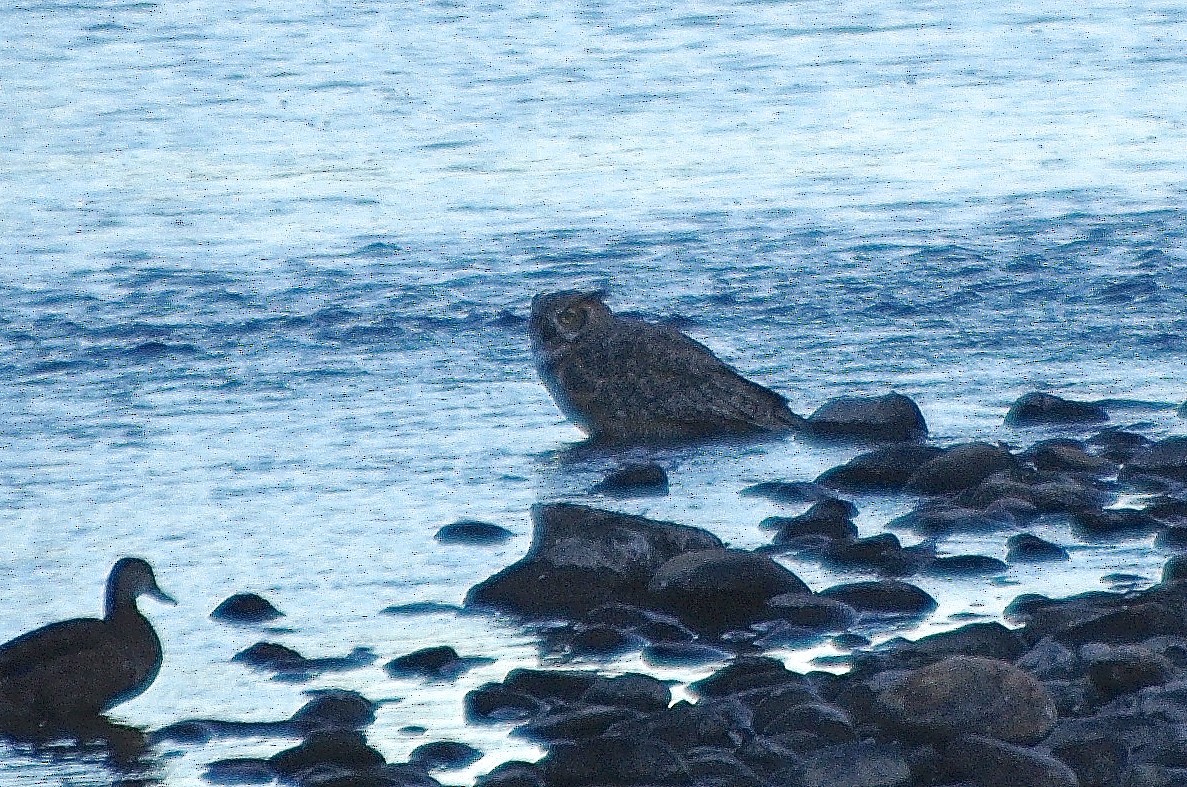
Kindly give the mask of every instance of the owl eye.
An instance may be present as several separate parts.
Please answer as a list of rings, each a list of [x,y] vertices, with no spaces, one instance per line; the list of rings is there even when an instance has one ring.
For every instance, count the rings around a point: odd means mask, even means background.
[[[583,311],[573,308],[569,308],[559,313],[556,319],[557,323],[563,328],[567,330],[575,330],[581,327],[585,321],[585,315]]]

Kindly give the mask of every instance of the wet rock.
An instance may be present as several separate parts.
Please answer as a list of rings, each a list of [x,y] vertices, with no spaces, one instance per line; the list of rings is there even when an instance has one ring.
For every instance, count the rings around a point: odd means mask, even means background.
[[[367,744],[365,738],[360,732],[351,730],[325,730],[314,732],[297,746],[280,752],[268,759],[274,771],[282,777],[299,779],[302,772],[325,766],[336,766],[349,771],[363,771],[377,768],[385,764],[382,755]]]
[[[1098,456],[1089,453],[1085,444],[1079,441],[1067,439],[1054,439],[1037,443],[1022,454],[1022,458],[1038,470],[1062,472],[1081,472],[1095,474],[1109,473],[1116,470],[1117,465],[1106,457]]]
[[[473,723],[486,723],[516,721],[523,721],[546,709],[545,703],[527,694],[509,689],[498,683],[486,683],[465,694],[463,705],[466,719]]]
[[[899,746],[862,741],[842,744],[821,749],[810,754],[805,761],[803,777],[804,787],[906,787],[911,784],[911,773],[906,759]]]
[[[624,722],[638,720],[642,714],[629,708],[592,705],[561,708],[544,714],[515,729],[516,735],[536,741],[548,743],[561,740],[578,740],[597,737],[605,733],[613,726]]]
[[[230,758],[213,762],[208,765],[203,776],[205,780],[213,784],[220,785],[271,784],[276,780],[276,774],[268,760],[257,758]]]
[[[941,454],[943,450],[935,447],[908,443],[886,446],[858,456],[845,464],[826,471],[816,479],[816,483],[826,488],[855,492],[877,492],[902,490],[916,470]]]
[[[1170,558],[1164,565],[1161,580],[1162,584],[1169,585],[1187,580],[1187,555],[1180,555]]]
[[[604,479],[593,487],[592,492],[618,498],[649,496],[663,496],[669,493],[668,476],[662,467],[654,463],[629,463],[608,474]]]
[[[683,623],[695,628],[714,629],[744,625],[760,617],[767,600],[780,594],[793,593],[809,594],[810,590],[796,575],[766,555],[734,549],[693,551],[673,558],[657,570],[648,586],[648,592],[656,605],[677,615]]]
[[[832,491],[814,482],[803,482],[770,481],[751,485],[741,490],[739,494],[743,496],[754,496],[763,497],[778,503],[795,504],[807,502],[814,503],[832,497]]]
[[[582,696],[581,702],[633,709],[645,712],[663,710],[671,703],[671,691],[665,683],[653,677],[639,673],[627,673],[614,677],[598,677]]]
[[[482,756],[482,752],[467,744],[451,741],[438,741],[424,744],[414,749],[410,754],[408,760],[412,764],[417,765],[429,770],[437,769],[452,770],[463,768],[479,760]]]
[[[544,701],[575,702],[592,686],[598,676],[592,671],[516,668],[509,672],[501,685],[508,690],[520,693]]]
[[[231,661],[246,664],[250,666],[264,669],[280,671],[291,670],[299,670],[307,660],[303,655],[292,649],[276,643],[264,642],[258,642],[248,648],[233,655]]]
[[[747,765],[732,755],[727,748],[707,748],[689,752],[686,756],[686,766],[694,785],[719,785],[731,787],[765,787],[766,781]]]
[[[1187,525],[1187,500],[1175,497],[1163,496],[1149,502],[1143,510],[1148,515],[1168,524]]]
[[[1075,774],[1080,787],[1112,787],[1121,783],[1121,774],[1128,762],[1128,747],[1119,739],[1107,737],[1084,740],[1051,747],[1051,753],[1070,768]]]
[[[916,573],[934,559],[934,545],[926,544],[903,548],[897,536],[891,533],[881,533],[851,542],[832,542],[826,545],[820,556],[823,563],[832,567],[873,571],[885,576],[905,576]]]
[[[691,629],[684,625],[674,616],[656,611],[618,603],[609,603],[594,609],[584,615],[582,621],[588,623],[609,625],[624,632],[635,633],[648,640],[655,642],[684,642],[693,640],[696,635]]]
[[[1026,481],[1012,477],[1008,474],[996,474],[984,480],[977,486],[958,495],[956,499],[959,504],[984,509],[999,501],[1006,500],[1020,500],[1034,506],[1039,512],[1052,513],[1075,512],[1090,509],[1100,509],[1109,502],[1109,495],[1101,490],[1090,487],[1069,478],[1061,478],[1054,480],[1044,480],[1034,479]]]
[[[270,602],[255,593],[240,593],[231,596],[219,604],[212,612],[210,618],[226,622],[255,624],[267,622],[282,617],[283,613],[276,609]]]
[[[935,610],[938,605],[935,599],[917,586],[897,580],[878,580],[844,584],[831,587],[821,592],[819,596],[846,604],[861,612],[893,616],[922,617]]]
[[[926,501],[914,510],[891,520],[888,526],[894,528],[908,529],[923,535],[942,536],[959,533],[992,532],[1013,526],[1014,519],[1012,515],[1001,513],[994,515],[979,510],[944,502]]]
[[[936,558],[927,567],[927,573],[937,576],[959,577],[966,576],[979,576],[999,574],[1008,570],[1009,566],[1001,560],[987,556],[970,554]]]
[[[966,734],[985,734],[1011,743],[1026,743],[1041,740],[1054,726],[1057,716],[1053,699],[1041,683],[1025,672],[1003,661],[967,656],[952,656],[930,665],[914,670],[881,692],[876,699],[886,724],[912,734],[922,735],[929,740],[940,740]]]
[[[1019,533],[1007,539],[1007,562],[1013,563],[1022,562],[1059,561],[1069,560],[1070,556],[1066,549],[1029,533]]]
[[[1187,783],[1187,767],[1175,767],[1150,763],[1137,763],[1130,766],[1123,772],[1119,783],[1120,787],[1179,787]]]
[[[767,688],[802,683],[802,677],[796,673],[789,671],[781,661],[767,656],[743,656],[709,676],[689,685],[689,689],[702,698],[721,697],[758,688]]]
[[[790,733],[810,732],[815,734],[818,745],[828,745],[853,741],[857,739],[853,721],[845,711],[833,705],[817,702],[803,704],[792,707],[764,723],[759,732],[768,737],[773,737],[777,739]]]
[[[773,540],[774,544],[787,544],[796,542],[807,537],[822,536],[829,539],[848,540],[857,538],[858,530],[850,519],[857,511],[850,502],[834,498],[828,498],[816,503],[804,514],[794,517],[771,517],[762,521],[761,526],[765,528],[779,528]]]
[[[1187,525],[1171,525],[1157,535],[1155,542],[1155,547],[1162,549],[1177,550],[1187,550]]]
[[[1005,418],[1005,423],[1012,425],[1095,423],[1109,420],[1108,412],[1102,407],[1091,403],[1069,400],[1055,395],[1038,392],[1033,392],[1024,395],[1011,406]]]
[[[1152,444],[1151,440],[1143,435],[1133,432],[1116,429],[1107,429],[1093,435],[1086,441],[1089,446],[1095,448],[1099,455],[1113,462],[1123,463],[1129,460],[1135,453]]]
[[[763,617],[770,619],[779,619],[803,628],[816,631],[843,631],[856,621],[857,613],[851,606],[838,601],[818,596],[794,593],[779,595],[768,599]]]
[[[548,784],[563,787],[570,785],[662,784],[688,783],[689,775],[685,764],[672,747],[659,741],[608,735],[590,740],[558,742],[540,762]]]
[[[612,626],[576,622],[549,629],[542,633],[542,639],[546,652],[553,656],[561,658],[572,657],[586,657],[607,658],[633,651],[638,650],[646,644],[645,638]]]
[[[418,676],[434,680],[453,680],[466,671],[476,666],[493,663],[494,659],[482,657],[462,657],[450,646],[435,646],[416,651],[394,659],[383,666],[386,673],[393,677]]]
[[[475,787],[545,787],[545,779],[543,771],[537,764],[521,761],[508,761],[497,766],[488,773],[478,777],[475,783]]]
[[[974,486],[995,473],[1012,470],[1018,466],[1017,461],[1010,452],[1002,447],[982,442],[972,442],[949,448],[917,469],[907,482],[906,489],[911,492],[933,495],[958,492]]]
[[[435,540],[444,544],[481,545],[500,544],[512,538],[514,534],[509,530],[497,525],[475,520],[460,520],[442,527],[434,535]]]
[[[1103,644],[1089,643],[1080,648],[1080,659],[1086,666],[1089,679],[1107,700],[1146,687],[1162,684],[1173,676],[1173,667],[1167,659],[1147,648],[1137,645],[1110,646]]]
[[[532,544],[526,557],[470,589],[465,605],[490,607],[532,617],[560,615],[579,616],[605,603],[616,602],[648,606],[647,586],[655,570],[671,559],[686,552],[724,547],[717,537],[701,529],[569,504],[535,505],[531,511],[535,525]]]
[[[292,726],[306,734],[315,730],[330,729],[360,729],[372,723],[375,718],[376,704],[354,691],[335,689],[318,690],[314,697],[289,718]]]
[[[945,759],[961,770],[979,787],[1080,787],[1075,773],[1063,762],[1045,753],[980,735],[966,735],[948,744],[944,750]]]
[[[1159,441],[1138,451],[1122,467],[1126,476],[1141,475],[1151,475],[1169,478],[1187,483],[1187,437],[1170,437]]]
[[[914,401],[904,395],[892,393],[879,397],[841,397],[829,400],[808,417],[806,425],[810,434],[828,438],[842,437],[882,442],[912,442],[927,439],[928,429],[922,414]]]
[[[654,643],[642,648],[642,657],[645,663],[654,666],[678,666],[689,667],[706,665],[724,661],[731,655],[723,650],[711,646],[698,643],[673,642],[675,643]]]
[[[1181,418],[1187,418],[1187,402],[1185,402],[1176,409],[1177,416]]]
[[[878,652],[889,657],[894,666],[913,669],[933,663],[947,657],[959,655],[974,656],[1012,662],[1026,653],[1026,644],[1018,633],[996,622],[979,622],[967,624],[956,629],[925,636],[913,641],[903,639],[893,640],[881,646]]]
[[[1145,536],[1156,532],[1162,528],[1162,523],[1140,510],[1136,509],[1118,508],[1120,509],[1090,510],[1079,511],[1073,514],[1073,525],[1078,535],[1086,539],[1106,539]]]

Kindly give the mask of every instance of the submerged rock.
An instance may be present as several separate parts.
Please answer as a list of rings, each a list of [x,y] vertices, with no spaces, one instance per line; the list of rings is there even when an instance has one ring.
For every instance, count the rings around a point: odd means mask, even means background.
[[[1024,395],[1013,404],[1005,417],[1005,423],[1014,425],[1090,423],[1097,423],[1109,420],[1108,411],[1095,404],[1070,400],[1050,394],[1038,392],[1033,392]]]
[[[773,540],[774,544],[787,544],[815,536],[822,536],[829,539],[849,540],[857,538],[858,530],[851,518],[857,511],[852,503],[835,498],[827,498],[816,503],[805,513],[795,517],[769,517],[760,524],[765,528],[779,528]]]
[[[829,400],[808,417],[806,424],[809,432],[814,435],[824,437],[854,438],[878,442],[909,442],[925,440],[928,434],[928,427],[916,403],[908,397],[894,392],[880,397],[841,397]]]
[[[475,520],[460,520],[442,527],[434,535],[435,540],[444,544],[477,545],[484,545],[504,543],[515,535],[509,530],[498,525]]]
[[[778,503],[789,503],[793,504],[807,502],[812,503],[832,497],[832,492],[826,488],[816,483],[803,481],[794,482],[780,481],[769,481],[748,486],[738,493],[743,496],[754,496],[763,497]]]
[[[591,491],[613,497],[662,496],[669,494],[669,483],[667,474],[661,466],[655,463],[631,463],[623,466],[607,475],[604,480],[595,485]]]
[[[494,659],[485,657],[462,657],[451,646],[435,646],[419,650],[394,659],[383,666],[386,673],[393,677],[418,676],[435,680],[454,680],[464,672],[476,666],[494,663]]]
[[[259,623],[268,622],[284,615],[264,598],[254,593],[240,593],[231,596],[219,604],[212,612],[210,617],[221,621],[239,623]]]

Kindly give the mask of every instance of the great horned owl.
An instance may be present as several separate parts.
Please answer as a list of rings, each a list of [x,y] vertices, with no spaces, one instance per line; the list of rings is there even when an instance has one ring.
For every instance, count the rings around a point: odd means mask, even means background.
[[[622,443],[676,440],[761,432],[779,432],[799,428],[804,420],[790,411],[784,397],[739,375],[701,344],[670,327],[615,316],[603,302],[604,292],[566,291],[534,296],[530,326],[533,350],[540,375],[560,409],[594,440]]]

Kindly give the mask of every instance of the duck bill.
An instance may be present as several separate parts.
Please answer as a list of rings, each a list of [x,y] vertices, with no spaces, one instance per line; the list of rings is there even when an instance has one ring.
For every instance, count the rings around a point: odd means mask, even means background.
[[[150,598],[166,604],[176,606],[178,602],[173,598],[158,587],[146,593]]]

